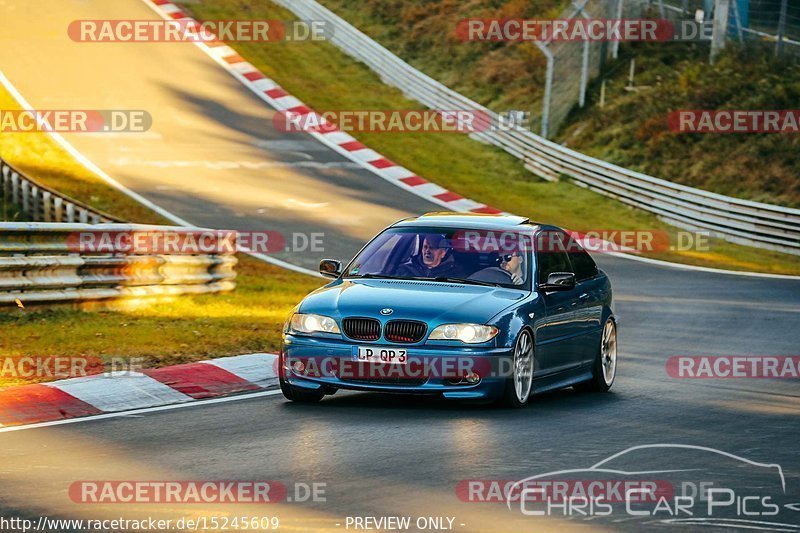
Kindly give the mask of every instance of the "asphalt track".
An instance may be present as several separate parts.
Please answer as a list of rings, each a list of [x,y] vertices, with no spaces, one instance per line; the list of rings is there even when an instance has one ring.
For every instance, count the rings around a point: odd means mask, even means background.
[[[586,467],[637,444],[674,443],[710,447],[783,468],[788,500],[800,503],[800,393],[797,380],[683,380],[668,378],[664,362],[671,355],[799,355],[800,281],[755,278],[679,270],[602,256],[598,261],[613,280],[617,313],[621,318],[619,375],[611,395],[579,395],[569,390],[537,397],[526,410],[517,411],[361,394],[338,394],[315,406],[289,405],[278,395],[96,421],[0,434],[0,515],[96,517],[196,514],[218,512],[254,515],[277,514],[287,530],[343,530],[347,515],[454,516],[456,531],[523,531],[582,528],[613,530],[672,529],[656,520],[629,517],[532,519],[497,504],[462,503],[456,495],[456,484],[463,479],[516,479],[556,470]],[[82,18],[157,18],[140,0],[0,0],[0,67],[36,108],[124,108],[149,110],[156,121],[152,132],[136,136],[67,136],[74,146],[121,183],[194,224],[215,227],[325,233],[325,252],[281,255],[297,264],[312,267],[320,255],[347,257],[373,233],[393,220],[438,208],[389,184],[307,138],[273,132],[267,107],[193,46],[172,44],[82,44],[70,42],[64,30],[70,21]],[[326,484],[326,501],[214,509],[149,505],[94,506],[73,504],[65,494],[71,482],[84,479],[259,479]],[[668,448],[658,457],[680,469],[685,454]],[[778,516],[773,522],[800,524],[800,512]],[[749,471],[743,468],[734,481],[747,485]]]

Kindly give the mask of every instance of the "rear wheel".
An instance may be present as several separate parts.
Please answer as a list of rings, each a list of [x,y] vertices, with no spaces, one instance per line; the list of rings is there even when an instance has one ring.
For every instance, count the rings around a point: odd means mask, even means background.
[[[534,353],[533,338],[531,334],[528,330],[523,330],[520,334],[515,344],[513,359],[512,375],[507,380],[504,392],[499,402],[504,406],[514,408],[520,408],[526,404],[530,396],[532,388],[534,360]]]
[[[608,317],[603,329],[600,346],[593,367],[591,380],[579,384],[574,387],[577,391],[585,392],[605,392],[609,390],[613,384],[615,378],[617,367],[617,334],[615,321]]]

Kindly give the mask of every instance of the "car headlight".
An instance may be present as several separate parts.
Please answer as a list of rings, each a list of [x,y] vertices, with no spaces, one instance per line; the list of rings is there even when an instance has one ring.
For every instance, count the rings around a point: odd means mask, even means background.
[[[445,324],[437,327],[430,333],[429,340],[458,340],[465,343],[472,344],[483,343],[488,341],[495,337],[499,331],[497,327],[484,325],[462,323],[464,324]]]
[[[329,317],[315,314],[308,314],[296,313],[290,318],[289,329],[290,332],[308,333],[314,333],[319,332],[337,334],[341,333],[338,325],[334,319]]]

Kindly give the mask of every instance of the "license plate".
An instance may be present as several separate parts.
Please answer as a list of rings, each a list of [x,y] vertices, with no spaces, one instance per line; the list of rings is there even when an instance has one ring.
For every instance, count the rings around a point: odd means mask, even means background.
[[[407,350],[403,349],[376,347],[352,346],[352,360],[375,363],[392,364],[397,364],[406,365],[408,357]]]

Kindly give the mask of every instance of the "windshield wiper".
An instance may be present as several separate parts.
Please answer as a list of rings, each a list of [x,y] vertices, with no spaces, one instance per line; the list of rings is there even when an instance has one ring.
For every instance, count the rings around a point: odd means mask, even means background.
[[[449,282],[485,286],[502,287],[502,284],[484,281],[466,278],[440,276],[436,277],[406,276],[394,276],[368,273],[362,275],[348,276],[349,278],[358,279],[383,279],[406,280],[437,282]]]
[[[503,287],[498,283],[490,282],[466,278],[451,277],[439,276],[440,277],[430,278],[438,282],[450,282],[468,284],[479,285],[484,286]]]

